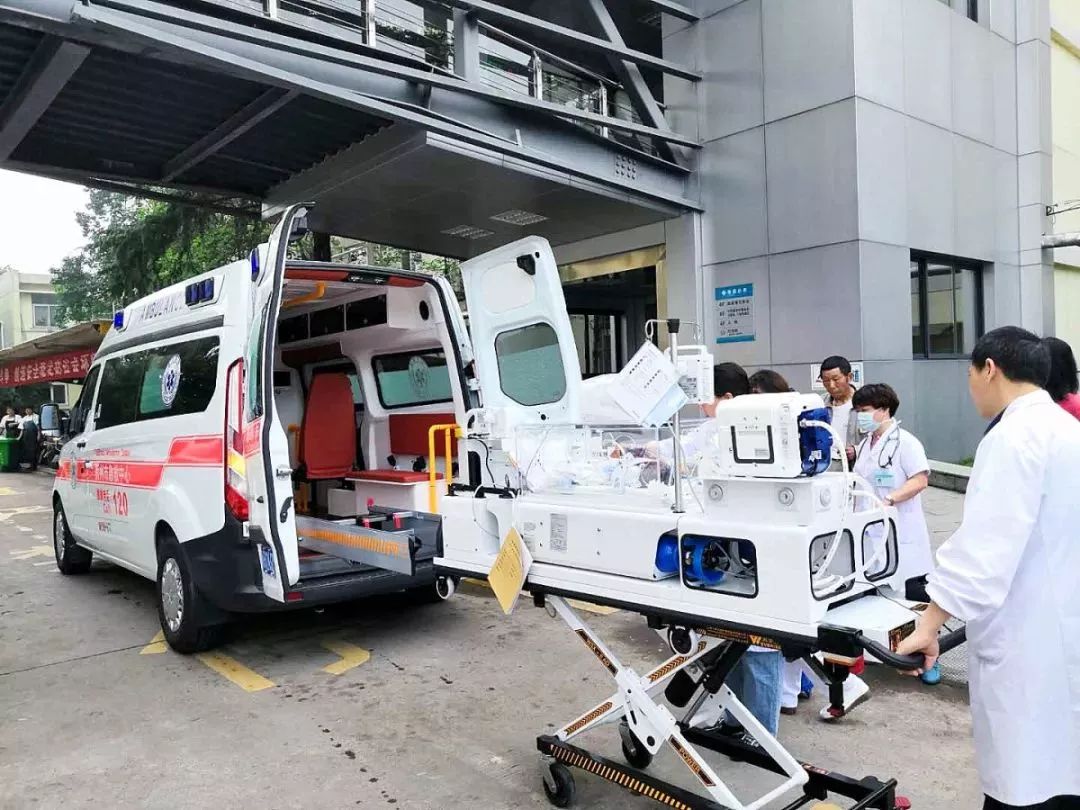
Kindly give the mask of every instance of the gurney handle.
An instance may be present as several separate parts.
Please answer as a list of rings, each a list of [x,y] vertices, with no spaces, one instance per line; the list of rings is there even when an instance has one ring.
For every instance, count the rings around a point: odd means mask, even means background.
[[[863,648],[883,663],[903,671],[917,670],[923,667],[924,658],[921,654],[905,655],[898,655],[879,643],[859,633],[857,639]],[[940,653],[943,654],[965,642],[966,638],[966,627],[962,627],[944,635],[939,638]]]

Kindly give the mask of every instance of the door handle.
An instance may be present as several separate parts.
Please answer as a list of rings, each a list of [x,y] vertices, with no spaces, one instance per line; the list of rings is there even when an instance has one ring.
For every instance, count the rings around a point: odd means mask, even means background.
[[[292,475],[292,469],[288,467],[277,467],[275,470],[275,475],[279,478],[290,478]]]
[[[293,501],[293,496],[288,496],[283,503],[279,515],[280,522],[284,523],[288,517],[288,513]]]

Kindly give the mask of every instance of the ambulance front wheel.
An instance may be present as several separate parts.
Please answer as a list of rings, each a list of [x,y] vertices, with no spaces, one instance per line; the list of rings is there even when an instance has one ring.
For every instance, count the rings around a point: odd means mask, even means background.
[[[58,570],[65,575],[81,574],[89,571],[92,563],[92,553],[87,550],[76,545],[68,527],[64,510],[58,498],[54,506],[54,519],[53,523],[54,537],[54,553]]]
[[[548,772],[543,781],[544,791],[550,803],[556,807],[563,808],[570,807],[574,802],[576,795],[576,787],[574,779],[569,769],[560,763],[555,762],[548,765]]]
[[[204,651],[220,643],[224,629],[223,625],[207,623],[206,616],[209,610],[204,598],[196,587],[185,557],[177,540],[171,536],[165,536],[159,546],[157,578],[157,602],[160,625],[165,639],[171,648],[180,653],[187,654]]]

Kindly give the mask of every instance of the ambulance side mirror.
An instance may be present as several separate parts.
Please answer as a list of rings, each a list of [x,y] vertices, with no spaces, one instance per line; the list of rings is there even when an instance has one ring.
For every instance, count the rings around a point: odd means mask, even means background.
[[[51,403],[41,405],[39,418],[40,426],[42,431],[59,431],[61,427],[60,412],[59,404]]]

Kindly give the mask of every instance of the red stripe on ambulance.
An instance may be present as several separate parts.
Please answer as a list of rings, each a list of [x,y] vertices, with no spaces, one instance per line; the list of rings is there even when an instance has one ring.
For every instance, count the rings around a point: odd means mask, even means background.
[[[223,439],[217,436],[190,436],[173,438],[166,461],[129,460],[112,448],[104,448],[95,452],[95,456],[89,459],[76,461],[76,478],[78,482],[144,489],[155,489],[159,487],[166,467],[214,467],[222,465]],[[70,476],[70,467],[62,463],[57,475]]]

